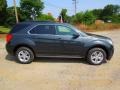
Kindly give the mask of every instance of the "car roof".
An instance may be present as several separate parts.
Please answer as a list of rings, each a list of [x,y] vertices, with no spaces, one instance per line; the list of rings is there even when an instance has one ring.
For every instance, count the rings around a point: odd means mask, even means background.
[[[19,33],[24,31],[25,32],[32,28],[33,27],[39,25],[69,25],[66,23],[62,23],[50,21],[26,21],[24,22],[20,22],[15,25],[10,32],[10,33],[14,33],[19,32]]]

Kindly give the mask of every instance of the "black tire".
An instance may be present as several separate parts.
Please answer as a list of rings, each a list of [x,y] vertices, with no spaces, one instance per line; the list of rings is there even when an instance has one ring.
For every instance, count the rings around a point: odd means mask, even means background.
[[[22,63],[22,64],[28,64],[31,63],[34,60],[34,54],[32,50],[26,47],[21,47],[17,49],[17,51],[16,51],[16,57],[18,62]],[[23,55],[24,59],[22,60],[22,54],[19,53],[24,52],[24,55]],[[30,57],[26,59],[26,57]],[[25,54],[27,52],[27,54]],[[25,57],[25,56],[27,56]],[[20,56],[21,55],[21,56]],[[21,58],[20,58],[21,57]]]
[[[89,50],[87,56],[87,60],[89,63],[90,64],[95,65],[99,65],[106,61],[106,54],[105,50],[104,50],[101,48],[93,48]],[[101,56],[99,60],[97,56],[97,60],[95,57],[94,59],[93,56],[96,57],[94,55],[96,51],[97,53],[100,52]],[[97,55],[98,57],[98,54]],[[93,59],[92,60],[92,58],[93,58]]]

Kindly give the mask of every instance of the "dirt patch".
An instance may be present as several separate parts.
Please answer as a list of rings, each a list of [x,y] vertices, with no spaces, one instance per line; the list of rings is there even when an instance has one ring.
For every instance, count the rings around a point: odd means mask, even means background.
[[[5,38],[7,34],[0,34],[0,38],[5,39]]]

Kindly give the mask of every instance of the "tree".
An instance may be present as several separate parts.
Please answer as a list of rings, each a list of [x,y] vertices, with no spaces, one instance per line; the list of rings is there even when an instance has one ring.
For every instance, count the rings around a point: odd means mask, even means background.
[[[54,17],[53,16],[48,14],[49,15],[45,14],[42,14],[38,16],[37,19],[37,20],[44,21],[54,21]]]
[[[6,19],[5,26],[10,27],[16,24],[16,20],[15,15],[14,7],[11,7],[7,8],[7,18]]]
[[[61,18],[62,16],[63,22],[67,22],[67,16],[68,18],[67,13],[67,9],[62,9],[60,14]]]
[[[87,11],[85,12],[81,12],[76,14],[73,19],[74,19],[73,22],[74,23],[82,23],[87,25],[91,24],[95,22],[96,18],[91,11]]]
[[[82,23],[83,21],[83,19],[84,13],[82,12],[78,13],[75,15],[75,21],[79,23]]]
[[[36,16],[40,15],[42,10],[44,7],[43,2],[40,0],[21,0],[20,3],[21,8],[25,14],[28,19],[32,19],[31,18],[35,19]]]
[[[101,17],[100,16],[103,10],[104,9],[96,9],[92,10],[93,15],[96,16],[96,19],[100,19]]]
[[[6,26],[10,26],[10,27],[16,24],[15,11],[13,5],[12,7],[8,7],[7,10],[7,15],[5,24]],[[19,21],[24,21],[26,17],[25,16],[22,12],[22,11],[19,6],[18,8],[17,6],[17,10],[18,16]]]
[[[114,15],[118,15],[120,12],[120,6],[118,5],[109,5],[105,6],[101,14],[101,19],[105,21],[111,20],[111,17]]]
[[[6,18],[7,10],[6,12],[7,4],[6,0],[0,0],[0,18],[1,16],[0,20],[0,24],[4,24]]]
[[[83,16],[82,22],[85,24],[90,25],[88,24],[93,24],[95,22],[96,18],[91,11],[86,11]]]
[[[111,17],[111,21],[114,23],[120,23],[120,15],[114,15]]]

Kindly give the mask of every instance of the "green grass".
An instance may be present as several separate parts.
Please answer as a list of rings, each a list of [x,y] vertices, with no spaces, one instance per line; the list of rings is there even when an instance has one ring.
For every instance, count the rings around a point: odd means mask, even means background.
[[[7,28],[3,26],[0,26],[0,34],[5,34],[9,32],[10,30],[10,28]]]

